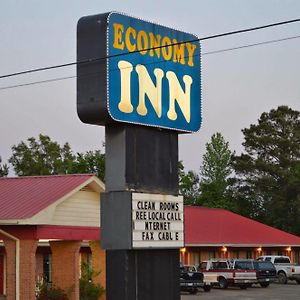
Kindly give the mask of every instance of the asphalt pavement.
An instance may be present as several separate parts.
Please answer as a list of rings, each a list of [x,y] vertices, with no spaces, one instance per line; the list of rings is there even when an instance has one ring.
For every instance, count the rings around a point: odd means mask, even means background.
[[[287,284],[283,284],[273,283],[268,288],[263,288],[258,285],[253,285],[253,287],[243,290],[237,287],[230,287],[224,290],[219,288],[212,288],[210,292],[205,292],[201,290],[195,295],[190,295],[187,293],[181,293],[181,300],[194,300],[198,299],[213,300],[225,299],[234,300],[296,300],[300,299],[300,285],[292,282]]]

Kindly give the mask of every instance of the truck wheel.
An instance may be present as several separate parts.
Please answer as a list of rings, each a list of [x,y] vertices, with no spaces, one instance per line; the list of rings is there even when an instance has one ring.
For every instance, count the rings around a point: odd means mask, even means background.
[[[228,283],[226,279],[223,277],[221,277],[218,279],[220,288],[225,289],[228,287]]]
[[[188,292],[191,294],[196,294],[198,291],[198,289],[196,288],[193,289]]]
[[[279,272],[278,275],[278,279],[279,283],[284,284],[288,283],[287,282],[287,277],[285,273],[283,272]]]
[[[269,286],[269,283],[260,283],[261,287],[264,287],[265,288]]]
[[[203,288],[204,292],[210,292],[211,288],[211,286],[209,285],[204,285]]]
[[[247,289],[248,286],[246,285],[239,285],[240,289]]]

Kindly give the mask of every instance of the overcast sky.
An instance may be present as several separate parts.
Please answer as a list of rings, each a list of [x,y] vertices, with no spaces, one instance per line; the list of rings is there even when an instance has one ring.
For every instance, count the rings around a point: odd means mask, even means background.
[[[201,37],[293,19],[300,18],[300,0],[230,0],[140,1],[64,0],[39,1],[29,0],[0,0],[0,75],[41,67],[61,64],[76,61],[76,27],[78,19],[83,16],[112,11],[123,12],[133,16],[195,34]],[[179,139],[179,154],[186,168],[198,171],[205,151],[205,146],[214,132],[221,132],[230,144],[230,148],[238,153],[242,151],[243,136],[241,130],[256,122],[262,112],[267,111],[280,105],[287,105],[296,110],[300,110],[300,38],[274,43],[215,54],[204,54],[212,51],[285,38],[300,36],[300,22],[296,23],[202,42],[203,125],[198,133],[181,135]],[[0,79],[0,156],[5,161],[11,155],[11,146],[40,133],[48,135],[60,143],[69,142],[75,152],[100,149],[104,140],[104,128],[81,123],[76,114],[76,78],[47,83],[9,89],[1,89],[13,85],[76,75],[75,67],[60,69],[4,79]]]

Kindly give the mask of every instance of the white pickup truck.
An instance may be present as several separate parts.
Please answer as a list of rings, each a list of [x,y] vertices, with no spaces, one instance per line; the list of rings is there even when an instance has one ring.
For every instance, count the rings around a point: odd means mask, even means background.
[[[295,265],[291,263],[290,258],[287,256],[265,255],[267,256],[261,256],[257,258],[257,260],[262,261],[269,261],[273,263],[275,267],[277,272],[278,280],[281,283],[286,284],[288,280],[295,280],[299,285],[300,283],[300,266]]]
[[[202,262],[199,267],[199,271],[205,275],[207,274],[216,276],[218,281],[219,286],[224,289],[231,285],[238,285],[241,289],[245,289],[252,284],[257,282],[256,270],[234,269],[234,261],[222,260],[208,260]]]

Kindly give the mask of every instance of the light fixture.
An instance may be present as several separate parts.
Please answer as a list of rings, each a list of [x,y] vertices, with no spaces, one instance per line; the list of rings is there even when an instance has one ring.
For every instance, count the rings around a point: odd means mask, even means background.
[[[185,248],[180,248],[180,252],[183,253],[187,252],[186,251],[186,248],[184,247]]]
[[[261,252],[262,250],[261,246],[260,248],[259,246],[256,250],[257,252]]]
[[[227,247],[226,246],[222,246],[222,247],[221,251],[226,252],[227,252]]]
[[[286,248],[286,251],[290,252],[292,250],[290,246]]]

